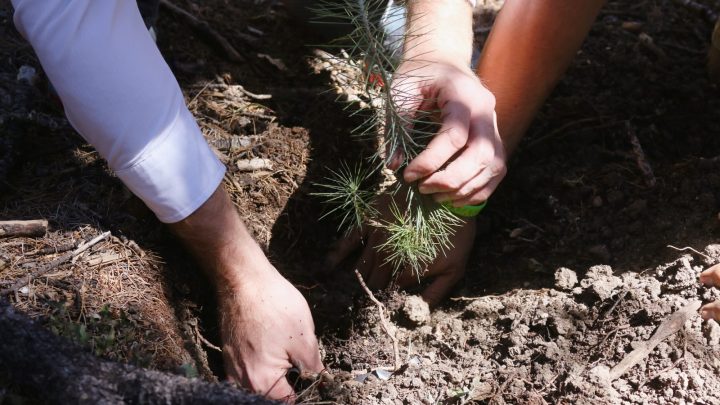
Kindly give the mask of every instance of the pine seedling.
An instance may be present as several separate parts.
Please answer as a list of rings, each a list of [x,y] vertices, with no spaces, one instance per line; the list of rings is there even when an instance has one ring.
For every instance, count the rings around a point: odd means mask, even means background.
[[[330,176],[327,183],[318,185],[323,191],[314,194],[323,197],[333,208],[325,215],[334,214],[340,217],[340,226],[348,230],[369,224],[386,232],[387,238],[378,248],[383,251],[395,270],[409,268],[419,277],[434,259],[451,247],[451,236],[462,221],[446,208],[418,192],[416,184],[404,184],[401,175],[387,174],[385,167],[390,160],[401,156],[403,161],[398,172],[422,151],[436,132],[437,126],[433,119],[436,111],[417,111],[420,104],[432,105],[431,100],[418,99],[418,94],[403,91],[424,78],[405,73],[401,78],[393,75],[399,64],[399,54],[407,38],[404,32],[405,10],[392,4],[386,9],[387,0],[338,0],[322,2],[315,11],[320,23],[346,23],[352,32],[330,45],[339,47],[347,65],[355,69],[344,69],[337,81],[351,87],[354,94],[360,96],[367,108],[353,110],[352,115],[364,115],[362,123],[352,131],[353,135],[365,139],[377,140],[377,152],[354,167],[344,164]],[[390,217],[383,218],[373,204],[381,194],[390,194]],[[372,180],[381,172],[386,180],[372,188]]]
[[[365,220],[378,216],[373,203],[376,194],[368,187],[368,183],[374,173],[365,167],[358,165],[353,168],[343,162],[339,170],[331,170],[332,175],[328,179],[328,183],[319,183],[315,185],[324,191],[313,193],[313,195],[321,197],[332,207],[321,219],[334,214],[340,218],[339,229],[348,232],[355,228],[360,228]]]

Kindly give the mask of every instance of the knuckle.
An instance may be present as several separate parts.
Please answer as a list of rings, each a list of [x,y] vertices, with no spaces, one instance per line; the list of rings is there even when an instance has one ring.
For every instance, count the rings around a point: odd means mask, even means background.
[[[463,134],[461,130],[457,128],[450,128],[447,134],[450,144],[454,149],[459,150],[466,146],[467,140],[467,134]]]
[[[472,203],[475,204],[479,204],[483,202],[488,200],[493,190],[487,189],[489,188],[485,188],[479,192],[472,197]]]
[[[494,161],[496,162],[492,163],[489,167],[492,177],[504,177],[507,172],[507,167],[505,163],[501,161]]]
[[[451,177],[449,177],[442,182],[440,185],[446,189],[453,190],[457,190],[461,188],[462,184],[462,182],[455,176]]]

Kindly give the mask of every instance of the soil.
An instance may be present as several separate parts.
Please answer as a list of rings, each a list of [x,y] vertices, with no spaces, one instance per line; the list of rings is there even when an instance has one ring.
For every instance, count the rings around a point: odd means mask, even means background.
[[[338,233],[332,219],[320,220],[324,207],[311,193],[329,170],[358,157],[363,148],[347,136],[354,123],[336,99],[330,74],[312,69],[310,44],[324,42],[292,18],[282,1],[203,2],[176,2],[223,34],[248,61],[233,64],[174,15],[162,14],[158,24],[159,44],[208,140],[230,168],[225,181],[244,220],[279,269],[305,294],[312,308],[330,377],[301,392],[301,401],[368,404],[463,403],[720,403],[720,325],[694,315],[626,373],[610,381],[608,370],[645,342],[670,315],[696,300],[708,302],[720,297],[717,289],[698,286],[697,273],[720,260],[720,137],[720,88],[708,81],[704,67],[713,22],[677,1],[609,1],[570,69],[543,108],[511,161],[508,176],[478,219],[479,231],[466,276],[445,303],[428,314],[412,291],[376,291],[390,313],[403,367],[390,374],[394,359],[392,341],[379,322],[377,307],[369,300],[350,269],[329,273],[322,260]],[[0,219],[49,219],[52,230],[43,238],[0,239],[0,290],[56,256],[54,252],[110,229],[113,237],[8,297],[17,308],[44,320],[54,332],[72,338],[101,356],[213,380],[223,378],[220,356],[211,346],[219,343],[211,288],[188,256],[146,208],[109,172],[97,153],[70,128],[49,93],[38,62],[12,26],[10,5],[0,1],[0,108]],[[485,1],[477,7],[476,41],[480,48],[500,2]],[[34,67],[39,74],[32,84],[15,80],[22,65]],[[253,160],[265,168],[241,171],[236,162]],[[704,2],[719,11],[719,0]]]

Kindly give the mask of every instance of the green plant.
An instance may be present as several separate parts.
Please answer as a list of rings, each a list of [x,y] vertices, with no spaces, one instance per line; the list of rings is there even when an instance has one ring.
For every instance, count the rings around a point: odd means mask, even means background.
[[[422,151],[437,131],[438,125],[433,119],[437,111],[419,111],[416,106],[433,104],[404,89],[413,88],[413,81],[423,79],[412,74],[394,75],[399,65],[398,52],[405,43],[406,35],[387,31],[386,26],[403,26],[405,15],[401,9],[385,9],[385,0],[341,0],[337,1],[323,1],[315,11],[320,23],[345,23],[351,32],[330,46],[341,47],[347,64],[356,67],[343,74],[342,81],[360,94],[368,108],[353,110],[352,115],[362,115],[362,123],[351,132],[362,139],[377,140],[377,152],[355,166],[344,164],[328,178],[327,183],[317,184],[322,191],[315,193],[332,206],[328,214],[335,214],[340,217],[340,227],[347,231],[369,224],[387,233],[387,240],[379,246],[396,271],[409,266],[418,277],[434,259],[451,247],[451,237],[461,220],[443,206],[418,192],[416,184],[404,184],[401,174],[406,165]],[[378,197],[388,194],[390,215],[383,216],[378,208]],[[403,161],[395,174],[384,169],[390,161],[399,158]],[[380,177],[382,181],[372,183]]]
[[[52,301],[48,303],[51,310],[47,320],[49,329],[57,335],[65,337],[78,344],[91,350],[95,355],[117,360],[130,361],[141,366],[149,364],[149,359],[141,350],[137,343],[140,336],[136,333],[137,325],[130,319],[123,310],[112,311],[108,305],[103,306],[99,311],[81,319],[74,319],[69,312],[68,302],[62,301]]]

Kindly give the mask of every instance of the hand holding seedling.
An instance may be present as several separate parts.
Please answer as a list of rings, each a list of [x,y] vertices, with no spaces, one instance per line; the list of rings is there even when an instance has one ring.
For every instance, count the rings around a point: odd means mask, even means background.
[[[371,289],[378,289],[387,287],[393,279],[399,287],[404,288],[417,285],[420,278],[434,278],[421,294],[424,300],[432,306],[439,304],[452,288],[464,275],[469,254],[475,237],[476,221],[470,219],[464,221],[455,228],[450,240],[453,247],[451,252],[442,252],[436,257],[429,259],[427,266],[418,270],[406,265],[397,268],[392,259],[393,250],[383,249],[382,245],[388,242],[388,229],[381,227],[377,227],[367,224],[337,242],[327,257],[327,266],[332,269],[338,267],[343,260],[362,247],[362,252],[354,267],[359,270]],[[378,209],[384,221],[392,221],[394,216],[391,211],[392,203],[390,195],[385,195],[378,203]]]
[[[417,182],[421,194],[433,194],[437,202],[451,201],[456,206],[479,204],[488,199],[506,173],[506,153],[498,131],[495,110],[495,98],[470,68],[470,58],[472,51],[472,10],[467,1],[444,0],[439,1],[419,1],[410,3],[408,11],[408,31],[405,39],[403,61],[398,67],[393,80],[393,97],[400,110],[410,115],[416,115],[418,111],[429,113],[439,112],[439,131],[429,142],[426,148],[411,160],[403,172],[404,180],[409,183]],[[390,165],[395,169],[400,165],[396,158]]]
[[[479,204],[487,200],[506,174],[506,154],[497,127],[494,109],[495,99],[469,67],[457,62],[438,60],[434,61],[409,61],[401,64],[396,75],[397,94],[402,94],[401,107],[410,111],[439,111],[440,129],[424,150],[411,160],[403,172],[403,178],[408,183],[417,182],[421,194],[434,194],[434,199],[439,202],[451,201],[455,206]],[[403,75],[414,75],[412,80],[402,80]]]

